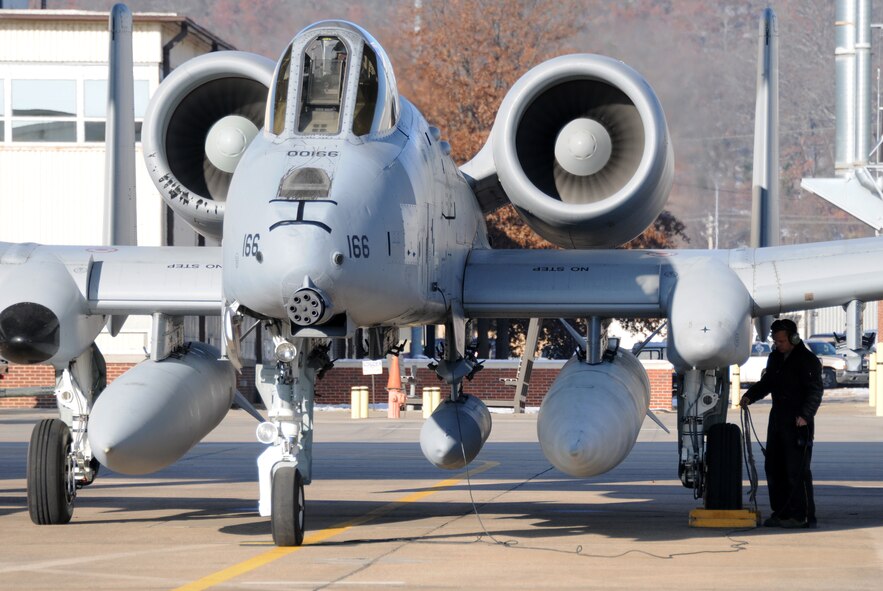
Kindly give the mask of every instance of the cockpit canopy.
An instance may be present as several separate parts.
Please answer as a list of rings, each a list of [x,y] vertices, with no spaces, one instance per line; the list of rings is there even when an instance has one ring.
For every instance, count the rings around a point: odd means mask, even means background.
[[[311,26],[299,33],[288,47],[277,67],[266,118],[268,131],[280,136],[335,136],[351,133],[356,136],[380,134],[394,129],[399,113],[399,99],[393,72],[386,53],[373,37],[361,28],[345,21],[322,21]]]

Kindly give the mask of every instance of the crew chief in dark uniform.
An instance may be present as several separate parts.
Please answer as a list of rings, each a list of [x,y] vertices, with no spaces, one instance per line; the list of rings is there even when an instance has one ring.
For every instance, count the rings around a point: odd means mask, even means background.
[[[800,339],[796,324],[789,319],[779,319],[772,323],[771,332],[775,349],[769,356],[765,373],[759,381],[747,390],[739,403],[744,407],[772,393],[772,408],[769,416],[765,468],[768,484],[772,515],[764,522],[764,526],[792,528],[814,527],[816,522],[811,469],[812,444],[814,432],[814,417],[820,405],[823,392],[821,363]]]

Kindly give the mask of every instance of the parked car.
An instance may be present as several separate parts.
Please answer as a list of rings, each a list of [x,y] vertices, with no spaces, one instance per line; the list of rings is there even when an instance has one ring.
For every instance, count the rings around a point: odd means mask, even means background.
[[[636,355],[638,359],[653,360],[667,360],[666,341],[653,341],[645,345]],[[638,350],[639,344],[636,344],[632,349],[633,354]]]
[[[760,380],[766,368],[768,357],[771,351],[770,345],[765,342],[755,342],[752,346],[751,355],[747,361],[740,368],[740,381],[744,384],[753,384]]]
[[[835,353],[845,361],[846,366],[844,371],[838,375],[838,384],[850,384],[867,385],[869,381],[868,364],[868,354],[876,349],[876,331],[865,331],[862,340],[862,348],[854,350],[847,347],[845,333],[829,333],[814,335],[809,338],[807,342],[825,341],[831,344],[835,349]]]
[[[646,345],[638,352],[639,344],[635,344],[632,348],[631,352],[640,360],[667,360],[667,345],[666,341],[652,341]],[[672,397],[676,399],[679,393],[679,388],[677,375],[673,370],[672,375]]]
[[[837,349],[830,341],[823,339],[812,338],[805,341],[806,345],[822,361],[823,371],[823,387],[830,388],[845,384],[855,384],[864,385],[868,383],[868,377],[867,366],[863,362],[862,356],[855,352],[845,348]]]

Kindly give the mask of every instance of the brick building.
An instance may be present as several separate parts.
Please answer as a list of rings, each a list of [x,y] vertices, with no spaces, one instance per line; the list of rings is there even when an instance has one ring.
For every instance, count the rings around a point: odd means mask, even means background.
[[[11,365],[7,374],[0,379],[0,408],[55,408],[55,400],[52,391],[55,381],[53,368],[46,366],[27,366]],[[388,377],[386,366],[381,376],[363,376],[361,360],[339,360],[316,386],[316,404],[350,404],[350,387],[357,386],[373,387],[373,402],[382,403],[387,401],[386,385]],[[478,396],[492,405],[511,403],[514,397],[514,388],[502,382],[516,378],[518,360],[488,360],[483,369],[464,388],[466,392]],[[666,410],[672,409],[672,365],[666,361],[642,361],[651,382],[651,409]],[[566,361],[539,360],[534,364],[528,396],[527,406],[537,407]],[[443,385],[428,367],[428,360],[403,359],[402,374],[415,377],[414,390],[419,398],[423,387]],[[238,388],[248,397],[256,399],[254,389],[254,367],[245,367],[238,379]],[[108,363],[108,382],[120,375],[134,363]]]

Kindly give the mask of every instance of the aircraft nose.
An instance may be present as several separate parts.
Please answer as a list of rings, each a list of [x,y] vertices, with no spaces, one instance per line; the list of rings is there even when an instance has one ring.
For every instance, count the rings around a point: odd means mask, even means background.
[[[11,362],[21,364],[35,364],[44,362],[51,358],[58,352],[60,344],[59,333],[59,319],[53,311],[40,304],[29,302],[20,302],[12,305],[0,312],[0,356]]]

